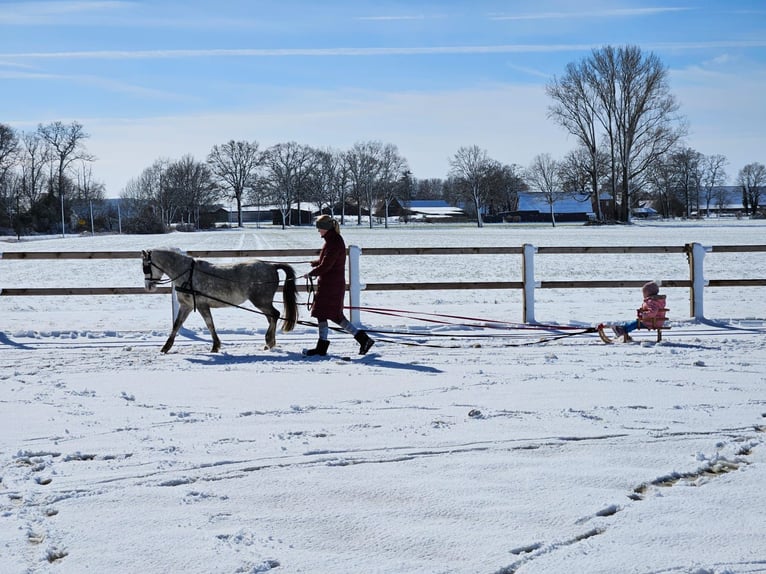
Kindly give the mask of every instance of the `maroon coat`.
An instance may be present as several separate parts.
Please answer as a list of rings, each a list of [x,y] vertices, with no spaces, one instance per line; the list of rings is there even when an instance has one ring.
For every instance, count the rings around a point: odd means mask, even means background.
[[[318,283],[314,301],[311,310],[311,316],[321,320],[332,320],[338,323],[343,317],[343,311],[346,283],[345,272],[346,250],[345,243],[341,235],[333,230],[328,230],[324,237],[325,243],[321,250],[319,259],[311,263],[313,268],[308,275],[312,277],[318,277]]]

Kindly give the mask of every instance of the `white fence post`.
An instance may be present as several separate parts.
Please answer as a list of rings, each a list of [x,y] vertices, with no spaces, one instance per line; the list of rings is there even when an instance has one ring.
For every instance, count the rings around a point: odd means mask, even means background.
[[[523,298],[523,322],[529,324],[535,322],[535,300],[534,300],[536,284],[534,270],[534,255],[538,249],[533,245],[524,243],[523,248],[522,264]]]
[[[712,249],[701,245],[702,244],[696,243],[687,244],[687,255],[689,259],[691,282],[690,298],[691,316],[697,320],[704,320],[704,289],[708,282],[704,277],[704,260],[705,254]]]
[[[349,289],[350,311],[350,322],[356,326],[361,328],[361,314],[360,310],[361,304],[361,291],[363,288],[360,278],[360,256],[362,252],[361,248],[355,245],[351,245],[348,250],[349,266]]]

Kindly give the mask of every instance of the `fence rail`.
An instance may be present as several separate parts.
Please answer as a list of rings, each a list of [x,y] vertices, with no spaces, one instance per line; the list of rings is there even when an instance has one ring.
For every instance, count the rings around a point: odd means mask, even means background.
[[[636,288],[642,285],[644,281],[628,280],[547,280],[537,281],[534,274],[534,260],[536,255],[559,254],[597,255],[602,254],[686,254],[689,264],[689,279],[662,279],[662,286],[690,288],[690,316],[699,319],[704,318],[704,287],[755,287],[766,286],[766,278],[744,279],[704,279],[704,258],[706,253],[751,253],[766,252],[766,245],[726,245],[705,247],[697,242],[681,246],[544,246],[538,247],[528,244],[518,247],[460,247],[368,248],[364,250],[364,256],[482,255],[522,255],[522,280],[518,281],[385,283],[365,283],[361,280],[359,263],[362,249],[353,245],[348,247],[349,265],[349,292],[353,322],[360,323],[361,291],[471,290],[482,289],[519,289],[523,291],[523,316],[526,323],[534,323],[534,294],[536,289]],[[45,287],[3,288],[0,284],[0,296],[140,295],[172,293],[172,287],[161,287],[150,293],[139,287]],[[38,252],[0,252],[0,260],[79,260],[134,259],[141,258],[141,251],[84,251],[58,252],[42,251]],[[317,249],[270,249],[266,250],[188,250],[188,255],[201,258],[256,258],[317,257]],[[306,286],[298,285],[298,291],[306,291]]]

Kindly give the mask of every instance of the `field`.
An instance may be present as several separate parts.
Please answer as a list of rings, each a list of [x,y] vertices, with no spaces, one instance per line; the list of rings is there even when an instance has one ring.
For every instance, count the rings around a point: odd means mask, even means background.
[[[766,572],[766,498],[762,486],[766,477],[766,287],[706,289],[704,322],[690,319],[688,289],[666,289],[674,327],[659,344],[650,333],[639,332],[631,344],[604,345],[596,335],[565,330],[632,318],[642,298],[638,289],[537,290],[536,319],[576,335],[541,343],[551,331],[523,328],[483,329],[481,323],[521,321],[521,294],[515,291],[414,291],[362,292],[363,306],[402,311],[390,316],[363,312],[362,321],[379,340],[368,357],[356,357],[353,338],[333,332],[330,357],[306,359],[300,349],[314,345],[316,330],[307,324],[277,335],[278,348],[263,351],[264,318],[235,308],[213,311],[223,344],[222,353],[209,354],[210,338],[199,315],[192,315],[170,354],[159,353],[170,327],[170,296],[0,297],[0,571],[4,573],[161,572],[248,574],[267,572],[378,573],[680,573],[709,574]],[[407,226],[371,229],[348,226],[342,231],[347,243],[367,247],[573,245],[762,245],[766,225],[742,220],[600,227],[560,226]],[[265,249],[320,248],[316,230],[268,228],[153,236],[97,236],[0,242],[1,251],[126,251],[173,245],[185,249]],[[366,257],[362,254],[363,282],[520,281],[520,256]],[[688,263],[683,255],[540,256],[536,257],[536,279],[689,279]],[[0,261],[0,286],[143,286],[140,261]],[[766,254],[709,254],[704,261],[707,278],[764,278]],[[416,313],[438,315],[440,323],[419,321]],[[308,271],[307,261],[291,261],[299,275]]]

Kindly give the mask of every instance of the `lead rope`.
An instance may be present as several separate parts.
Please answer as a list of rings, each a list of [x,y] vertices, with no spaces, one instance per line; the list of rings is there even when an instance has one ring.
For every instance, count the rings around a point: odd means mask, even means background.
[[[193,301],[193,308],[194,312],[197,312],[197,308],[196,299],[197,293],[193,286],[193,277],[195,266],[195,259],[192,259],[189,271],[189,275],[186,281],[182,285],[177,288],[178,291],[191,294]]]
[[[306,286],[307,296],[306,307],[310,312],[313,305],[315,293],[313,279],[314,278],[306,274]]]

